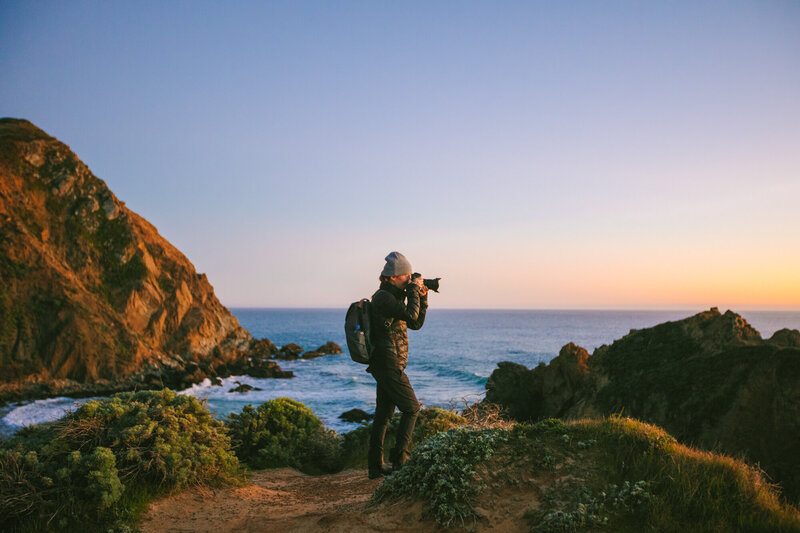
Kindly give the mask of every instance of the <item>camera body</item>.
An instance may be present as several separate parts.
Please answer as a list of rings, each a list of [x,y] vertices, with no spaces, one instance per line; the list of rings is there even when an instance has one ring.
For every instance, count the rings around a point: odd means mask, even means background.
[[[441,278],[427,279],[423,279],[423,285],[428,288],[428,289],[438,293],[439,286],[439,282]],[[416,283],[416,279],[422,278],[422,274],[414,272],[411,277],[410,283]]]

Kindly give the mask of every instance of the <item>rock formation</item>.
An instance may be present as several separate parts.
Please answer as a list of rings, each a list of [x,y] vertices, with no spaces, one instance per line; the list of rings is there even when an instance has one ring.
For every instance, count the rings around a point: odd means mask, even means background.
[[[0,399],[61,394],[99,394],[121,389],[168,386],[178,387],[236,369],[258,368],[262,375],[288,376],[273,362],[259,364],[259,360],[272,355],[269,341],[255,341],[216,297],[205,274],[198,274],[188,259],[157,232],[156,228],[124,205],[68,147],[25,120],[0,119]],[[256,364],[248,359],[251,346],[258,352]]]
[[[279,349],[278,353],[274,356],[276,359],[289,360],[289,361],[298,359],[304,351],[302,347],[295,343],[289,343],[284,345]]]
[[[251,391],[262,391],[263,389],[256,387],[254,387],[248,384],[243,384],[238,381],[233,382],[238,386],[229,390],[230,393],[245,393]]]
[[[338,418],[347,422],[354,423],[366,423],[373,419],[373,415],[366,412],[360,409],[355,408],[344,412],[340,414]]]
[[[760,466],[782,486],[788,499],[800,499],[800,331],[781,330],[765,341],[742,317],[730,311],[722,314],[714,308],[694,316],[630,333],[610,345],[597,348],[591,356],[582,348],[568,343],[548,365],[542,364],[531,370],[514,363],[500,363],[487,382],[486,402],[500,405],[518,420],[535,420],[551,417],[570,419],[622,414],[661,426],[683,442],[744,457]]]
[[[328,342],[316,349],[315,351],[320,353],[324,355],[329,355],[339,354],[343,353],[340,346],[334,342],[328,340]]]

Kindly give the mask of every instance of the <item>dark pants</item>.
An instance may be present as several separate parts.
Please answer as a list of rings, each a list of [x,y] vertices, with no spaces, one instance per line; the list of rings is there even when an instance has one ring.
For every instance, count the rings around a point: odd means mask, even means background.
[[[404,371],[397,369],[372,369],[371,371],[377,382],[376,408],[370,438],[368,457],[368,468],[372,471],[380,470],[383,459],[383,443],[387,427],[396,406],[402,414],[396,437],[395,445],[390,454],[389,459],[394,466],[401,466],[409,456],[409,447],[414,427],[420,408],[413,389]]]

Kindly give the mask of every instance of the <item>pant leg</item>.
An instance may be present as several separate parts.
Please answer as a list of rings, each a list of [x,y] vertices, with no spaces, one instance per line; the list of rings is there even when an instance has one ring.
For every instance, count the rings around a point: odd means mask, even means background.
[[[382,386],[379,380],[376,389],[376,408],[370,435],[367,461],[369,470],[379,472],[383,463],[383,446],[385,434],[390,420],[395,410],[395,406]]]
[[[402,415],[398,429],[394,447],[390,454],[390,461],[396,466],[402,465],[409,456],[409,447],[415,424],[420,408],[418,400],[405,372],[398,369],[388,369],[376,374],[379,386],[394,405],[401,411]],[[376,406],[376,416],[378,410]]]

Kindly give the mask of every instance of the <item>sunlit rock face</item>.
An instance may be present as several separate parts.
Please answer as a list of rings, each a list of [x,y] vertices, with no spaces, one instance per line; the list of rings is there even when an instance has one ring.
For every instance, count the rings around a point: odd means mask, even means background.
[[[767,341],[739,315],[730,311],[723,314],[714,308],[685,319],[632,332],[609,345],[600,346],[590,355],[582,348],[568,343],[549,364],[532,369],[513,363],[500,363],[487,382],[486,402],[500,405],[513,417],[523,421],[552,417],[574,419],[621,414],[659,425],[685,443],[743,456],[762,467],[781,485],[789,499],[800,500],[800,331],[784,329],[777,332]]]
[[[157,232],[156,228],[125,206],[66,145],[53,138],[26,120],[0,119],[0,399],[66,393],[90,393],[145,386],[180,386],[232,368],[247,366],[247,351],[254,341],[217,298],[205,274],[198,274],[189,260]]]

